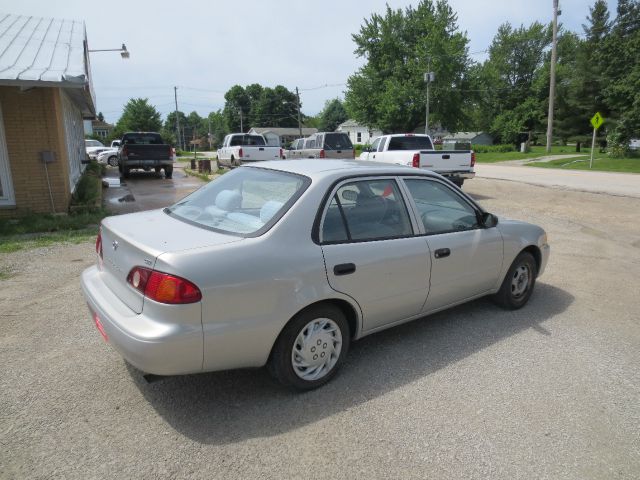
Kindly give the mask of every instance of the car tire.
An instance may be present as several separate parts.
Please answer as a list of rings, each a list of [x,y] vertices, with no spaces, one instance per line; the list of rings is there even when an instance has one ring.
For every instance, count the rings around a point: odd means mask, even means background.
[[[505,309],[514,310],[521,308],[527,303],[533,292],[537,275],[537,266],[534,257],[528,252],[521,252],[513,262],[506,275],[499,291],[493,297],[494,302]]]
[[[164,168],[165,174],[165,178],[168,179],[172,179],[173,167],[174,166],[165,166]]]
[[[109,157],[107,162],[108,164],[109,165],[113,167],[118,166],[118,160],[116,156],[112,156],[110,157]]]
[[[154,170],[156,174],[160,174],[162,169],[161,167],[154,167]]]
[[[451,179],[453,180],[451,181],[457,186],[461,189],[464,183],[464,179],[460,178]]]
[[[268,365],[269,372],[283,385],[300,390],[309,390],[317,388],[331,380],[335,375],[347,355],[350,342],[350,334],[349,327],[344,314],[339,308],[329,304],[315,306],[304,311],[294,317],[285,327],[279,336],[274,346]],[[307,361],[311,363],[312,367],[304,365]],[[323,364],[322,358],[326,358]]]

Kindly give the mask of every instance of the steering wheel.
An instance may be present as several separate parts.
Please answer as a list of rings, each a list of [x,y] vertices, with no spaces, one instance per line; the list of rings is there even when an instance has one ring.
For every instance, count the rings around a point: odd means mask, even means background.
[[[178,213],[189,219],[194,220],[198,218],[203,213],[203,208],[191,205],[186,206],[182,206],[178,208]]]

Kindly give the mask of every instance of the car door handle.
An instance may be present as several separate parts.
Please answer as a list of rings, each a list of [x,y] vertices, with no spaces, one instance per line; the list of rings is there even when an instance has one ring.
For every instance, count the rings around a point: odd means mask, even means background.
[[[261,147],[260,146],[259,151],[264,151],[264,149],[265,148]]]
[[[449,248],[443,248],[435,250],[434,255],[435,258],[442,258],[447,257],[449,256],[451,252]]]
[[[334,267],[333,271],[336,276],[352,274],[356,271],[356,267],[355,264],[351,263],[345,263],[343,264],[339,264],[335,266]]]
[[[446,154],[444,155],[442,155],[442,159],[450,159],[450,155]]]

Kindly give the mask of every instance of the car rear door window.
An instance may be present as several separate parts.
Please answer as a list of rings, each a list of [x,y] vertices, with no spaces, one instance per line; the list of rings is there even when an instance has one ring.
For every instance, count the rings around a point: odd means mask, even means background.
[[[449,187],[437,181],[418,179],[404,179],[405,183],[417,208],[418,212],[427,234],[433,234],[473,229],[479,227],[478,218],[475,209]]]
[[[343,133],[326,133],[324,139],[324,144],[323,148],[326,150],[337,150],[352,149],[353,147],[352,143],[347,134]]]
[[[346,183],[339,188],[330,203],[325,214],[322,231],[322,242],[363,241],[389,239],[408,236],[413,234],[410,220],[406,206],[399,191],[396,181],[392,179],[374,179]]]

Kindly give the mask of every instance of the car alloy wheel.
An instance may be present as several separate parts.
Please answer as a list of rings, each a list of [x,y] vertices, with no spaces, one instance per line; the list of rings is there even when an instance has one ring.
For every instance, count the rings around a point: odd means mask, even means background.
[[[306,381],[314,381],[322,378],[332,371],[340,357],[342,346],[342,332],[335,322],[327,318],[320,318],[313,320],[305,325],[295,340],[291,355],[291,359],[293,370],[297,376]]]
[[[531,281],[531,276],[529,268],[527,264],[522,264],[516,268],[513,274],[511,284],[511,293],[513,297],[517,299],[521,297],[528,291]]]

